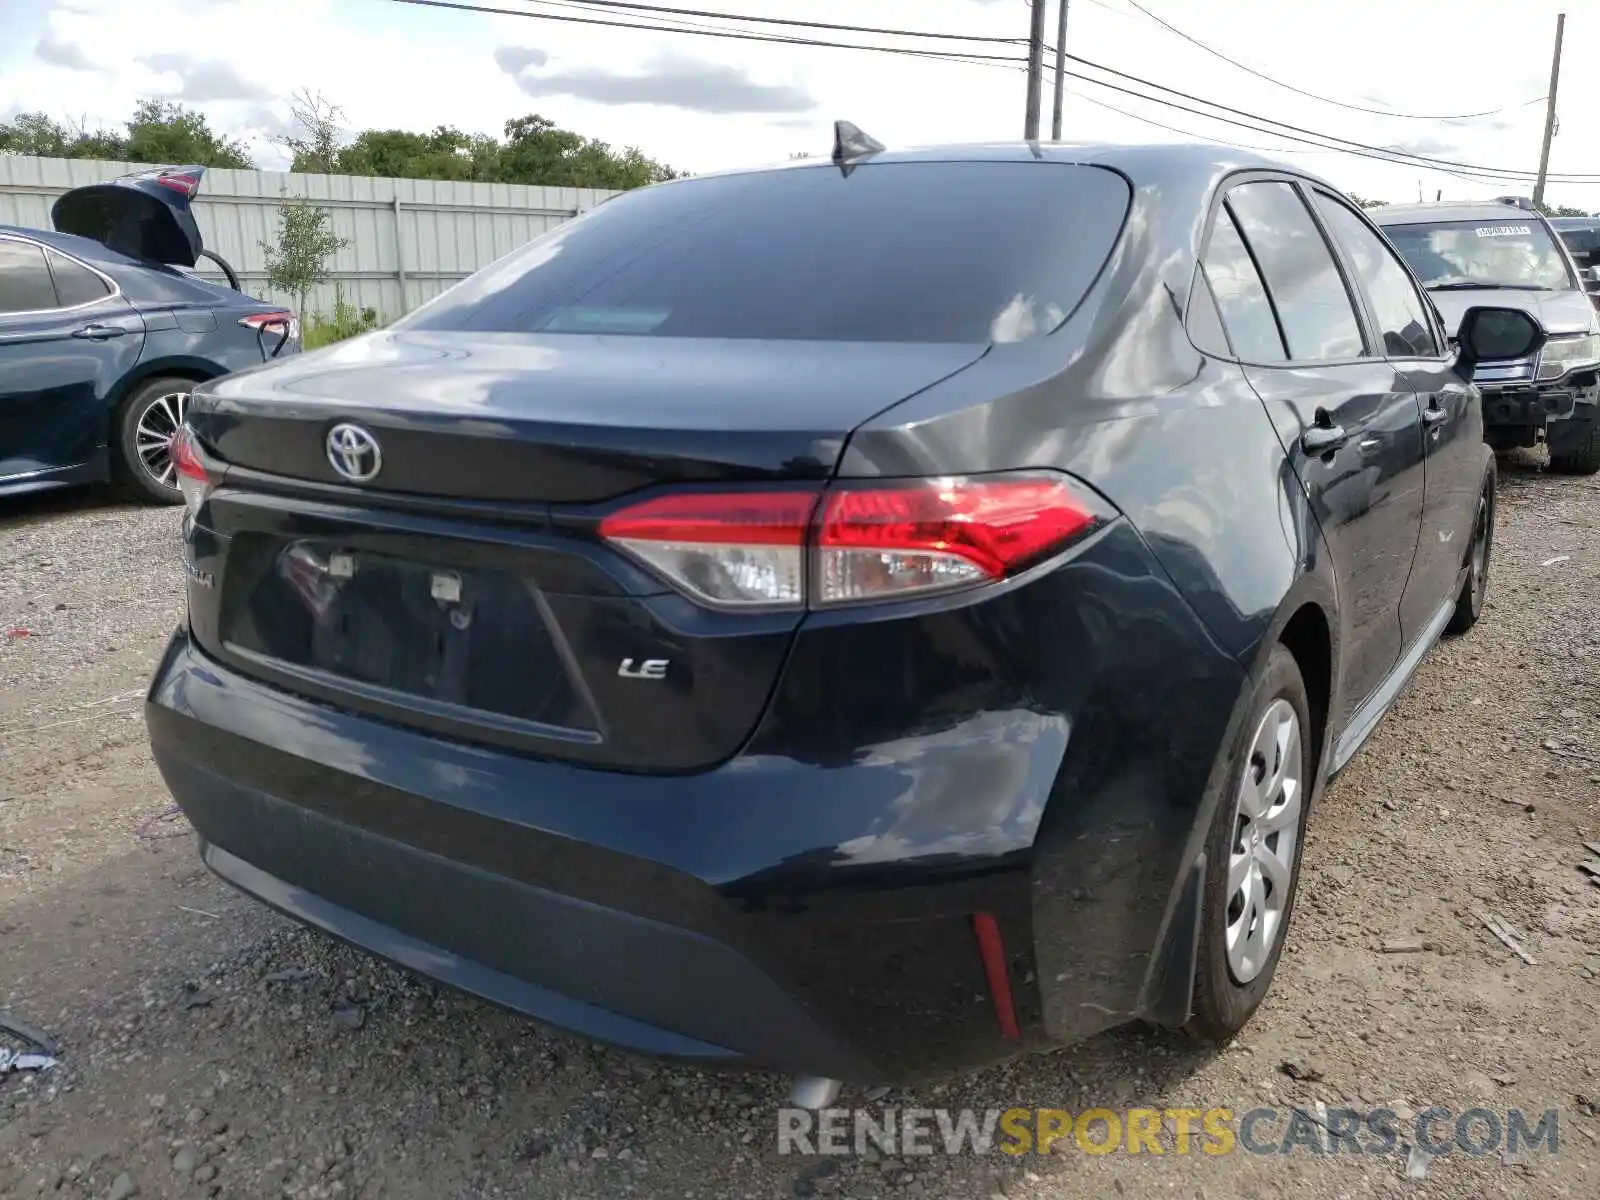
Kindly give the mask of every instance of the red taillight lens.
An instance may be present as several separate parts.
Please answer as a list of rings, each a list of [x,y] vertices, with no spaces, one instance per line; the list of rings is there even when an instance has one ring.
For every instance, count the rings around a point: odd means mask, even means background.
[[[1111,511],[1091,493],[1054,474],[837,485],[821,497],[812,491],[669,493],[652,498],[604,518],[599,531],[696,599],[723,607],[780,607],[821,606],[896,598],[991,582],[1028,568],[1105,522]]]
[[[805,542],[817,496],[816,491],[791,491],[663,494],[605,517],[600,528],[602,536],[634,554],[698,600],[717,606],[756,607],[793,607],[804,601]]]
[[[192,173],[175,172],[159,173],[154,180],[158,185],[169,189],[188,197],[193,197],[198,190],[200,177]]]
[[[925,481],[891,487],[847,487],[828,493],[820,519],[818,603],[841,603],[997,580],[1039,560],[1091,527],[1097,514],[1064,480],[1047,478],[989,480],[955,479]]]
[[[220,479],[208,466],[194,434],[187,425],[182,425],[174,437],[169,451],[179,487],[190,515],[195,517]]]

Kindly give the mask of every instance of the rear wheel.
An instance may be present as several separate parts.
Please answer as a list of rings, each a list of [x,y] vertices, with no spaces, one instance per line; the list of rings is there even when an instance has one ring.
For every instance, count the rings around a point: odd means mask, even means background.
[[[1464,633],[1476,624],[1482,612],[1486,598],[1493,547],[1496,485],[1496,469],[1491,465],[1481,491],[1473,527],[1472,539],[1468,546],[1467,578],[1456,601],[1455,610],[1447,626],[1447,632],[1455,634]]]
[[[1591,423],[1587,436],[1576,443],[1571,449],[1559,454],[1552,452],[1550,456],[1550,464],[1552,471],[1565,474],[1592,475],[1600,471],[1600,423]]]
[[[1222,1043],[1241,1029],[1264,999],[1279,960],[1293,910],[1304,829],[1314,782],[1315,757],[1306,688],[1296,661],[1285,647],[1275,646],[1252,691],[1247,716],[1229,753],[1232,761],[1230,784],[1220,799],[1207,842],[1206,880],[1191,1018],[1184,1029],[1194,1037]]]
[[[119,409],[116,424],[119,456],[117,465],[119,482],[136,497],[153,503],[176,504],[182,500],[171,455],[172,440],[183,421],[193,384],[191,380],[175,377],[158,377],[143,382],[128,396]]]

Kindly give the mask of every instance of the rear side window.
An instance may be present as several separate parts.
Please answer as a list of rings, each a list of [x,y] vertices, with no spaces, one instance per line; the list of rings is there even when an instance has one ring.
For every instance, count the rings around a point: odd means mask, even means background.
[[[1203,265],[1235,353],[1246,362],[1276,362],[1286,359],[1285,349],[1271,304],[1260,276],[1226,206],[1218,209],[1210,236]]]
[[[1336,361],[1362,357],[1365,353],[1364,341],[1353,304],[1329,249],[1305,204],[1292,186],[1281,182],[1254,182],[1232,188],[1227,199],[1253,252],[1274,302],[1292,359],[1300,361]]]
[[[478,273],[397,324],[409,329],[896,342],[1008,343],[1045,335],[1058,326],[1085,295],[1118,239],[1130,200],[1123,177],[1097,167],[1031,162],[867,163],[845,176],[835,167],[809,167],[688,180],[623,194]]]
[[[1187,327],[1194,345],[1199,349],[1217,357],[1230,357],[1231,352],[1216,303],[1202,268],[1197,267],[1192,283],[1187,320]]]
[[[53,251],[47,251],[60,307],[72,307],[93,302],[109,294],[110,289],[102,278],[78,262]]]
[[[0,313],[11,313],[47,310],[57,307],[56,295],[42,249],[31,243],[0,240]]]
[[[1317,206],[1333,236],[1342,247],[1372,304],[1386,355],[1437,357],[1439,351],[1423,301],[1409,273],[1387,246],[1345,205],[1319,192],[1315,197]]]

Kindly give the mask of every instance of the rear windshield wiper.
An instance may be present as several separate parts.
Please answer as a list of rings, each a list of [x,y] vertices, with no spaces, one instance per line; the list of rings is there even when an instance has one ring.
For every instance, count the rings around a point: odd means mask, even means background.
[[[1426,285],[1428,291],[1481,290],[1510,290],[1547,291],[1554,290],[1544,286],[1521,283],[1470,281],[1458,281],[1445,283]]]

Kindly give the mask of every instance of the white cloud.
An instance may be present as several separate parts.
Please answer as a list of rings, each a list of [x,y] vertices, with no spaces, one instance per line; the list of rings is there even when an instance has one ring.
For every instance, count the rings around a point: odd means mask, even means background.
[[[120,123],[141,96],[167,95],[201,107],[215,128],[235,136],[288,115],[283,100],[301,86],[319,90],[342,105],[352,126],[427,130],[441,123],[497,135],[507,119],[533,111],[580,132],[696,172],[784,158],[798,150],[825,151],[829,121],[846,117],[889,145],[1012,138],[1021,134],[1024,85],[1016,64],[977,65],[902,55],[750,42],[404,6],[375,0],[138,0],[0,0],[0,109],[44,110],[58,117]],[[1142,0],[1152,11],[1251,67],[1321,96],[1418,114],[1453,114],[1511,105],[1507,112],[1482,119],[1413,121],[1360,113],[1295,94],[1225,64],[1116,2],[1072,4],[1068,49],[1075,55],[1250,112],[1376,146],[1451,146],[1436,157],[1529,170],[1536,163],[1543,108],[1519,105],[1542,94],[1556,10],[1568,8],[1561,130],[1553,149],[1553,171],[1600,173],[1600,73],[1585,69],[1585,47],[1600,41],[1600,14],[1560,0],[1529,0],[1491,27],[1464,16],[1458,0],[1342,0],[1337,13],[1309,12],[1289,21],[1277,0]],[[1196,135],[1262,147],[1364,195],[1402,201],[1418,193],[1463,197],[1532,191],[1530,184],[1464,180],[1420,165],[1396,166],[1295,143],[1289,130],[1247,129],[1069,78],[1065,130],[1069,139],[1164,142],[1182,137],[1146,123],[1152,120]],[[781,8],[815,21],[1025,37],[1030,14],[1018,0],[809,0]],[[1600,210],[1600,186],[1553,181],[1552,200]],[[793,30],[814,40],[884,43],[882,35]],[[699,0],[695,8],[762,11],[747,0]],[[1071,70],[1141,91],[1143,87],[1073,64]],[[1009,56],[1021,47],[990,43],[970,48]],[[149,62],[165,54],[185,70],[153,70]],[[961,43],[922,42],[925,49],[951,50]],[[787,32],[771,26],[745,26],[765,36]]]

